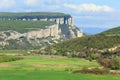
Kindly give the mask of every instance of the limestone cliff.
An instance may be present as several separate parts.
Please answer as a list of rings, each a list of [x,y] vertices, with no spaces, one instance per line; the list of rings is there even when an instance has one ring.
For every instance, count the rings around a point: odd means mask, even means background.
[[[70,15],[54,16],[46,16],[42,17],[40,14],[40,16],[32,15],[32,16],[28,14],[28,17],[27,14],[23,16],[14,16],[10,17],[12,16],[7,16],[7,19],[6,16],[2,16],[0,13],[0,18],[1,20],[18,21],[41,21],[45,22],[46,21],[51,21],[56,23],[54,24],[53,24],[46,26],[42,26],[45,27],[44,29],[40,28],[33,30],[35,29],[22,33],[18,31],[7,28],[9,29],[7,30],[0,31],[0,48],[3,49],[31,49],[43,47],[49,45],[60,42],[61,41],[68,39],[79,37],[83,36],[83,32],[74,25],[72,17]]]

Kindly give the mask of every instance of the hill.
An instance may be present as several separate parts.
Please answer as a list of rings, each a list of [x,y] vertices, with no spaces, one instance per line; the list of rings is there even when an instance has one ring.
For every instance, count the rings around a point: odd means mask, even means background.
[[[106,31],[100,34],[88,36],[85,36],[78,38],[73,39],[66,41],[56,44],[53,45],[46,48],[45,49],[46,52],[43,52],[46,54],[54,54],[59,55],[70,56],[74,56],[72,57],[77,56],[77,57],[80,56],[78,57],[82,56],[86,56],[91,55],[88,57],[92,56],[91,54],[98,56],[99,54],[96,53],[102,53],[108,51],[113,52],[117,50],[119,45],[120,45],[120,37],[119,35],[109,36],[108,36],[107,32],[110,31],[111,31],[111,35],[112,33],[112,29],[107,31]],[[113,29],[113,31],[113,35],[115,31],[114,30],[115,30],[117,29]],[[43,53],[42,53],[43,51],[41,50],[42,55]],[[117,33],[120,31],[118,30],[119,31],[115,33]],[[116,53],[118,53],[117,51]]]
[[[72,39],[67,41],[62,42],[51,46],[48,48],[51,48],[58,51],[55,52],[59,53],[60,51],[60,53],[65,52],[72,52],[76,51],[77,52],[84,51],[85,48],[91,49],[91,48],[100,50],[107,49],[111,48],[112,47],[120,44],[120,39],[119,41],[120,37],[120,36],[112,36],[98,35],[95,35],[91,36],[87,36],[79,38]]]
[[[120,35],[120,25],[119,27],[113,28],[106,31],[101,34],[113,35]]]

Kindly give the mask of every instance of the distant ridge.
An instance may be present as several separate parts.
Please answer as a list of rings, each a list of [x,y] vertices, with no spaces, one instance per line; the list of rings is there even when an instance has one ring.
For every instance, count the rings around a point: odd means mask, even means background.
[[[108,30],[104,32],[102,32],[102,34],[113,35],[120,35],[120,26],[118,27],[116,27]]]

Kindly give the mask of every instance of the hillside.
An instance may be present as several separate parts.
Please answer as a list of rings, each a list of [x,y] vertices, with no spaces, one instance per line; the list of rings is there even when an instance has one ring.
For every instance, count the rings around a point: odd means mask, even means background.
[[[74,25],[73,21],[72,16],[68,15],[69,14],[59,13],[41,12],[17,13],[13,13],[1,12],[0,15],[0,49],[36,49],[40,48],[56,43],[61,42],[61,41],[69,39],[83,36],[83,32]]]
[[[119,27],[113,28],[106,31],[101,34],[106,34],[109,35],[107,34],[112,35],[120,35],[120,25]]]
[[[88,36],[84,36],[80,38],[77,38],[66,41],[56,44],[53,45],[46,48],[45,49],[46,52],[43,53],[50,54],[65,55],[70,56],[68,55],[76,56],[80,56],[81,53],[83,55],[85,52],[85,56],[86,54],[89,55],[89,53],[99,53],[103,52],[107,50],[110,51],[108,50],[112,51],[110,50],[115,50],[118,48],[116,47],[120,45],[120,36],[116,35],[112,36],[107,36],[109,35],[105,32],[112,31],[112,29],[107,31],[106,31],[100,34]],[[116,34],[117,33],[119,33],[119,29],[118,32],[116,30]],[[116,29],[113,29],[113,33],[114,35],[114,30]],[[112,35],[112,32],[111,33]],[[106,34],[103,34],[104,33]]]
[[[83,37],[70,40],[59,43],[51,46],[48,48],[51,48],[58,51],[55,52],[59,53],[60,51],[63,52],[70,52],[68,51],[72,52],[76,51],[77,52],[83,51],[85,48],[92,49],[90,48],[101,50],[105,49],[110,48],[112,47],[120,44],[120,39],[119,41],[120,37],[120,36],[111,36],[99,35],[96,35],[92,36],[87,36]]]

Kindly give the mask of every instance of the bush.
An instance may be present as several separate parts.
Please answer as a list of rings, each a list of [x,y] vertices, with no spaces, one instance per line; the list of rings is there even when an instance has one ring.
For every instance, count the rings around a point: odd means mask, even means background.
[[[19,60],[23,59],[23,57],[15,56],[9,56],[3,55],[1,56],[0,57],[0,62],[9,62]]]
[[[104,58],[100,57],[98,60],[99,63],[106,68],[108,68],[110,65],[110,59],[108,58]]]
[[[118,57],[113,58],[110,62],[110,66],[109,67],[114,70],[116,70],[120,69],[120,58]]]
[[[120,58],[118,57],[115,57],[111,58],[99,58],[99,60],[98,60],[100,64],[106,68],[109,68],[113,70],[116,70],[120,69]]]
[[[92,74],[108,74],[109,72],[109,70],[105,69],[101,69],[97,68],[91,69],[83,68],[85,69],[74,71],[72,72],[75,73],[79,73]]]

